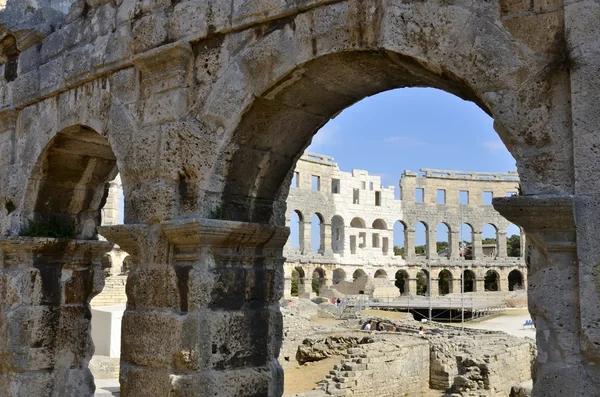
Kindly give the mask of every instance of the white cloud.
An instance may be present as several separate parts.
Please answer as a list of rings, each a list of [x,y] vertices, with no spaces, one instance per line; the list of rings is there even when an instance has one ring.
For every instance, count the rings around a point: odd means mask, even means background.
[[[402,136],[389,136],[384,139],[384,142],[389,143],[396,143],[401,144],[407,146],[422,146],[427,144],[425,143],[427,142],[416,139],[408,137]]]
[[[503,142],[498,140],[499,141],[487,141],[482,143],[481,146],[487,149],[491,152],[496,152],[500,151],[505,150],[505,146]]]

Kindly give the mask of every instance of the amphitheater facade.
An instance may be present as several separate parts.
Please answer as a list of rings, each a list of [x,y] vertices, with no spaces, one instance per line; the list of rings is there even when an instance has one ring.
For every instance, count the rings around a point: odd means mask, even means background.
[[[363,294],[391,297],[397,296],[396,278],[402,278],[401,294],[416,294],[417,272],[424,271],[432,295],[439,295],[440,272],[448,273],[442,290],[448,294],[462,291],[461,280],[463,272],[467,272],[465,292],[486,291],[485,278],[487,274],[498,279],[493,290],[506,291],[526,287],[527,271],[523,255],[509,256],[507,250],[507,229],[510,223],[491,206],[492,198],[516,195],[520,186],[517,173],[491,173],[422,169],[422,176],[405,170],[399,181],[400,193],[396,199],[395,186],[383,187],[379,176],[369,175],[368,171],[354,169],[350,172],[342,172],[331,157],[313,153],[305,153],[296,164],[287,205],[287,225],[294,230],[284,249],[285,258],[286,296],[291,290],[292,273],[299,278],[299,295],[310,293],[313,276],[320,279],[319,293],[326,296],[335,295],[334,290],[343,294]],[[415,249],[415,226],[422,222],[424,253],[417,255]],[[446,233],[447,249],[437,250],[438,228],[442,223],[442,234]],[[482,232],[486,225],[494,231],[493,242],[483,245]],[[520,232],[520,246],[525,247],[525,236]],[[404,248],[402,252],[393,250],[395,246]]]
[[[288,238],[286,205],[293,167],[318,129],[343,109],[368,96],[390,89],[424,86],[441,89],[473,102],[493,118],[496,132],[516,160],[522,191],[518,196],[493,198],[493,207],[525,231],[529,309],[536,326],[537,353],[533,396],[587,396],[597,394],[600,381],[600,249],[597,240],[600,218],[599,116],[600,76],[600,4],[593,0],[421,0],[185,0],[8,0],[0,15],[0,282],[0,390],[9,390],[12,396],[91,396],[95,385],[87,364],[92,354],[89,301],[103,289],[102,257],[117,243],[132,258],[127,281],[128,304],[123,317],[120,379],[122,396],[281,396],[284,376],[277,359],[282,341],[281,299],[285,283],[283,248]],[[119,172],[125,195],[125,224],[99,227],[109,183]],[[109,243],[97,239],[99,232]]]

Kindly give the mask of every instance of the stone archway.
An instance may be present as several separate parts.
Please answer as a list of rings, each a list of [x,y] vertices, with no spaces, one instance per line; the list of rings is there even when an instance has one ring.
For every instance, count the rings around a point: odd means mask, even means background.
[[[285,202],[292,166],[316,130],[337,112],[364,97],[388,89],[412,86],[434,86],[474,102],[495,118],[496,130],[518,162],[523,196],[494,201],[499,210],[528,233],[529,291],[540,338],[534,395],[586,395],[595,388],[593,369],[600,365],[599,289],[594,276],[599,252],[594,235],[600,187],[595,165],[598,135],[595,37],[585,27],[597,25],[598,6],[593,2],[539,4],[494,0],[485,2],[367,1],[354,0],[298,2],[228,2],[192,1],[167,3],[158,11],[143,7],[144,16],[127,8],[132,2],[97,2],[83,10],[75,7],[69,24],[54,23],[39,34],[27,34],[31,46],[56,29],[38,48],[47,48],[68,31],[74,39],[49,57],[46,52],[26,70],[14,69],[15,55],[10,52],[10,78],[0,83],[7,94],[2,113],[2,155],[0,227],[9,232],[17,215],[7,213],[25,180],[18,171],[32,164],[13,152],[37,146],[28,138],[45,134],[56,121],[47,116],[56,108],[64,119],[75,118],[70,110],[94,97],[93,116],[117,131],[134,124],[118,141],[128,147],[128,177],[132,177],[128,220],[139,224],[108,228],[103,234],[127,250],[140,270],[131,276],[137,279],[123,329],[138,336],[127,342],[122,374],[123,396],[182,394],[202,381],[207,394],[223,393],[235,397],[282,394],[282,373],[276,362],[281,326],[278,303],[283,283],[281,248],[286,241]],[[89,29],[85,22],[108,11],[124,24],[115,29]],[[192,363],[180,356],[183,351],[207,352]],[[576,311],[560,324],[550,313]],[[120,95],[117,102],[106,97],[108,86]],[[160,298],[147,292],[158,285],[165,292]],[[566,292],[560,296],[548,296],[553,286]],[[214,325],[195,334],[197,323]],[[31,117],[36,107],[44,117]],[[580,302],[578,313],[571,303]]]

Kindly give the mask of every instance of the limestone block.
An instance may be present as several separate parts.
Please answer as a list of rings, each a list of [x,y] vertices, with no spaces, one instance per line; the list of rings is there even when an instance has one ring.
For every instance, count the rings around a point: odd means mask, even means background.
[[[26,102],[30,101],[38,95],[40,79],[40,73],[37,69],[18,77],[11,85],[12,99],[12,104],[22,104]]]
[[[144,52],[163,44],[167,39],[167,20],[162,14],[153,14],[141,18],[134,24],[132,32],[133,36],[132,47],[135,54]]]
[[[174,40],[180,39],[187,36],[202,37],[225,29],[229,27],[229,14],[231,10],[230,4],[223,2],[211,2],[192,0],[181,2],[175,6],[169,21],[169,37]]]
[[[47,91],[56,89],[64,84],[64,68],[65,56],[60,56],[40,66],[40,90]]]

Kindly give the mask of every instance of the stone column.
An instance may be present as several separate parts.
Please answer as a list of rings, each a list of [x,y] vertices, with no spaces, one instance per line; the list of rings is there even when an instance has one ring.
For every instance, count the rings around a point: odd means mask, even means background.
[[[454,293],[460,293],[462,290],[462,283],[461,278],[453,278],[451,288],[453,289],[449,292]]]
[[[457,259],[460,257],[459,254],[459,231],[457,230],[452,230],[450,234],[450,259]]]
[[[59,240],[48,238],[21,238],[0,239],[0,395],[10,397],[40,397],[93,396],[95,388],[92,375],[87,366],[95,350],[91,338],[91,312],[89,301],[102,290],[104,280],[100,262],[101,256],[112,248],[112,244],[100,241]]]
[[[479,260],[483,258],[482,237],[482,232],[480,231],[476,231],[474,230],[472,234],[473,238],[473,259],[475,259]]]
[[[415,256],[415,229],[413,228],[406,228],[405,231],[405,245],[404,243],[405,250],[404,259],[409,260],[414,260]]]
[[[515,196],[508,198],[494,199],[494,207],[511,222],[523,227],[528,237],[527,253],[528,275],[528,306],[536,328],[538,353],[533,375],[534,383],[533,396],[589,395],[591,390],[597,390],[598,365],[594,355],[599,349],[586,341],[586,332],[592,331],[583,322],[582,308],[588,303],[582,297],[581,264],[578,257],[578,244],[582,243],[579,232],[579,222],[576,229],[575,214],[578,204],[572,196],[550,195],[548,196]],[[592,245],[597,244],[597,230],[594,226],[594,235]],[[587,221],[581,220],[581,226],[585,225]],[[597,207],[593,206],[593,211],[597,212]]]
[[[497,257],[502,259],[507,258],[507,235],[505,230],[499,230],[497,234],[498,242],[497,241],[498,252]]]
[[[283,372],[277,360],[282,339],[282,318],[279,307],[284,281],[282,248],[288,236],[288,228],[219,220],[196,219],[192,221],[168,222],[152,225],[127,225],[102,228],[101,233],[112,242],[118,244],[132,256],[134,264],[129,274],[127,287],[128,303],[123,317],[120,383],[122,397],[173,396],[277,396],[283,394]]]
[[[426,247],[426,256],[428,259],[432,259],[437,258],[436,229],[429,225],[426,236],[427,236]]]
[[[520,237],[520,257],[523,258],[525,257],[525,249],[527,245],[525,233],[521,232]]]
[[[509,291],[508,275],[499,272],[498,275],[499,275],[498,286],[498,291]]]
[[[429,285],[429,289],[428,294],[433,297],[438,296],[439,296],[439,278],[435,277],[431,277]]]
[[[322,251],[321,253],[325,256],[333,256],[332,243],[332,224],[322,223],[321,226],[321,243]]]
[[[285,299],[288,299],[292,297],[291,293],[292,283],[292,278],[290,277],[286,277],[284,281],[284,285],[283,296]]]
[[[301,221],[299,226],[300,232],[300,252],[303,254],[308,254],[312,253],[311,238],[311,221]]]
[[[304,294],[308,292],[312,292],[311,285],[311,280],[306,278],[299,278],[298,281],[298,297],[301,298],[305,298]]]
[[[406,291],[404,292],[414,296],[417,295],[417,279],[415,278],[410,278],[408,281],[408,291]]]
[[[484,292],[485,290],[485,278],[483,277],[476,276],[476,278],[474,281],[474,292]]]

